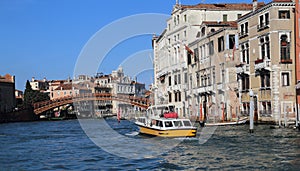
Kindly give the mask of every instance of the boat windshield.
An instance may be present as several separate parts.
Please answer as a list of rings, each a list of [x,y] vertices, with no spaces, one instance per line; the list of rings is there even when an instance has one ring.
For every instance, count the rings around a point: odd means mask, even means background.
[[[190,122],[191,121],[183,121],[185,127],[186,126],[192,126]]]
[[[182,122],[180,121],[174,121],[174,125],[177,127],[181,127],[182,126]]]
[[[159,120],[156,121],[156,126],[163,127],[163,122]]]
[[[173,127],[173,125],[172,121],[165,121],[165,127]]]

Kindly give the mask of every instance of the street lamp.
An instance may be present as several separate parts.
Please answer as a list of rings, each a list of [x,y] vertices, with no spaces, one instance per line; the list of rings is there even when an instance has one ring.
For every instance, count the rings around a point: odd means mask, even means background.
[[[255,132],[253,130],[253,124],[254,120],[253,122],[254,118],[254,99],[253,101],[254,94],[251,88],[249,92],[250,100],[250,127],[249,132],[251,133]]]

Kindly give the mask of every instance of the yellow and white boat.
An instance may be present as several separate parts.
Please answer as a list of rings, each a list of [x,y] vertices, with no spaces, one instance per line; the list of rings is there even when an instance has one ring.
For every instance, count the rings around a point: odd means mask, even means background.
[[[139,128],[140,129],[139,133],[153,136],[166,137],[195,137],[197,132],[197,127],[194,127],[189,119],[178,118],[178,117],[177,113],[173,112],[166,111],[161,114],[148,117],[138,117],[135,123]]]

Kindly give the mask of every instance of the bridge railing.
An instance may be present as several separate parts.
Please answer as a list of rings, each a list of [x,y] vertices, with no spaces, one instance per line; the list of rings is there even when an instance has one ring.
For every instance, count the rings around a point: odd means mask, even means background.
[[[147,106],[150,104],[150,100],[146,98],[142,97],[138,97],[129,95],[116,94],[104,93],[82,93],[80,94],[70,95],[62,97],[63,98],[58,98],[46,101],[38,102],[33,104],[34,109],[36,109],[53,104],[57,104],[58,105],[67,101],[70,102],[85,100],[95,100],[103,98],[104,99],[121,101],[131,103],[136,105],[140,104],[139,105]]]

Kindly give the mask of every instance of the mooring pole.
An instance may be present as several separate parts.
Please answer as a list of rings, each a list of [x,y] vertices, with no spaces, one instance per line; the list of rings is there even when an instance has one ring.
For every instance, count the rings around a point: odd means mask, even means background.
[[[249,91],[250,101],[250,119],[249,117],[250,121],[250,127],[249,132],[251,133],[255,132],[253,131],[254,123],[254,101],[253,97],[254,95],[252,89]]]

